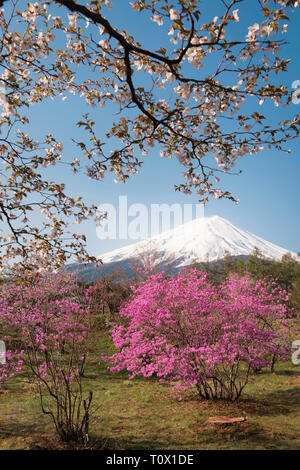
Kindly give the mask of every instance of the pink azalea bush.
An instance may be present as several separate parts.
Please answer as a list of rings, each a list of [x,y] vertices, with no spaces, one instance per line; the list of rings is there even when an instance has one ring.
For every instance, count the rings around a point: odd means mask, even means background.
[[[10,379],[14,378],[16,373],[22,371],[23,361],[22,356],[24,352],[23,350],[14,350],[8,349],[6,352],[6,362],[3,364],[0,363],[0,385],[6,381]],[[9,337],[4,337],[4,340],[9,340]]]
[[[81,295],[77,290],[76,284],[73,280],[62,275],[48,275],[37,277],[31,282],[19,284],[13,282],[4,284],[0,293],[0,329],[5,332],[8,343],[14,346],[15,357],[22,357],[22,364],[18,363],[18,367],[24,364],[24,369],[31,380],[37,387],[43,412],[52,418],[60,438],[64,441],[82,439],[87,436],[89,424],[89,416],[92,397],[91,391],[86,398],[82,388],[82,380],[88,352],[88,342],[90,327],[89,303],[91,299],[87,294]],[[7,374],[4,367],[2,371],[2,376]]]
[[[269,365],[273,355],[286,360],[290,351],[289,333],[290,329],[286,304],[288,294],[274,284],[268,284],[264,281],[253,282],[248,275],[241,278],[230,278],[217,287],[208,282],[207,275],[195,269],[189,270],[184,269],[175,277],[164,279],[163,273],[150,275],[146,280],[136,287],[132,287],[132,298],[120,311],[122,322],[113,328],[112,335],[113,341],[118,351],[109,358],[111,371],[128,370],[131,378],[139,374],[148,377],[155,375],[162,380],[173,384],[176,390],[195,386],[201,398],[224,398],[234,400],[240,396],[253,370]]]

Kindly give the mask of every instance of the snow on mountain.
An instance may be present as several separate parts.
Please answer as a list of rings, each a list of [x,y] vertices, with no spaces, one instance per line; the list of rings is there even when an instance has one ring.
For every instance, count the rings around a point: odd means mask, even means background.
[[[140,258],[143,253],[154,251],[157,257],[156,264],[166,262],[171,259],[176,260],[175,264],[179,267],[188,265],[195,261],[204,261],[208,258],[212,261],[223,258],[227,252],[233,256],[249,256],[253,251],[257,247],[266,258],[274,258],[280,260],[283,255],[289,253],[296,257],[296,254],[267,241],[249,232],[240,229],[236,227],[227,220],[218,216],[204,217],[192,220],[176,228],[164,233],[128,246],[103,254],[98,257],[104,264],[125,262],[134,258]]]

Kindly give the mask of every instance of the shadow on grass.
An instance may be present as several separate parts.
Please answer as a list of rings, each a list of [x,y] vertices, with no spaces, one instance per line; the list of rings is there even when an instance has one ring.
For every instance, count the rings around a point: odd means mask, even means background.
[[[249,422],[234,425],[227,427],[219,427],[211,425],[202,426],[195,429],[195,433],[193,447],[194,450],[208,450],[212,449],[229,450],[235,448],[251,450],[258,449],[292,449],[299,448],[299,442],[295,445],[285,439],[284,433],[271,433],[258,424],[248,421]],[[171,435],[167,436],[163,434],[151,433],[144,436],[127,435],[118,439],[103,440],[101,449],[106,450],[158,450],[162,449],[179,450],[187,450],[191,447],[189,443],[181,444],[177,437],[173,439]],[[94,449],[99,448],[99,441],[94,443]]]
[[[229,429],[215,430],[211,429],[201,430],[195,439],[193,447],[194,450],[230,450],[234,448],[252,450],[273,450],[277,449],[288,450],[300,450],[299,442],[294,443],[285,439],[283,434],[271,434],[265,431],[261,426],[252,423],[241,427],[232,427]],[[101,450],[106,451],[137,450],[152,450],[187,450],[192,447],[189,445],[181,445],[178,440],[166,439],[155,434],[150,434],[137,440],[135,436],[127,435],[126,438],[115,439],[111,438],[93,439],[86,445],[75,443],[63,443],[55,439],[44,439],[39,442],[35,441],[30,447],[30,450]]]
[[[228,447],[228,449],[235,448],[251,450],[260,449],[268,450],[277,449],[291,449],[295,448],[294,444],[288,439],[287,439],[283,431],[274,431],[255,422],[251,422],[251,417],[249,421],[236,425],[221,429],[215,429],[214,435],[208,437],[212,447],[223,449]],[[299,447],[299,441],[298,443],[298,449]]]
[[[236,448],[241,449],[253,450],[257,449],[270,450],[278,449],[287,450],[299,450],[300,446],[299,442],[287,440],[283,432],[275,432],[268,430],[256,423],[254,423],[250,420],[245,423],[238,424],[228,427],[219,427],[212,425],[201,426],[194,430],[195,434],[193,446],[193,450],[208,450],[212,449],[229,450]],[[162,449],[179,450],[187,450],[192,447],[187,444],[182,444],[175,438],[163,434],[149,433],[137,437],[134,433],[116,438],[105,438],[105,430],[100,438],[92,435],[88,444],[74,443],[75,442],[63,443],[57,439],[35,434],[29,447],[30,450],[99,450],[106,451],[137,450],[158,450]]]
[[[38,423],[35,422],[31,423],[24,423],[17,420],[3,423],[0,422],[1,429],[0,434],[0,441],[4,441],[7,440],[8,444],[13,442],[13,449],[15,450],[27,448],[31,448],[34,442],[38,442],[39,440],[44,438],[46,442],[48,438],[48,431],[42,422]]]
[[[276,370],[276,375],[281,376],[296,377],[300,377],[300,368],[298,365],[298,369],[296,366],[295,369],[285,369],[281,370],[281,369]]]
[[[295,413],[295,409],[300,409],[300,388],[289,388],[289,389],[273,391],[259,396],[257,399],[249,398],[243,398],[234,403],[234,409],[244,415],[250,416],[269,417],[281,415],[287,415]],[[231,405],[229,409],[233,406]]]
[[[282,407],[287,411],[285,412],[291,413],[295,412],[295,408],[299,410],[300,408],[300,387],[294,387],[290,388],[281,390],[276,390],[270,393],[264,395],[264,400],[270,405],[276,409]]]

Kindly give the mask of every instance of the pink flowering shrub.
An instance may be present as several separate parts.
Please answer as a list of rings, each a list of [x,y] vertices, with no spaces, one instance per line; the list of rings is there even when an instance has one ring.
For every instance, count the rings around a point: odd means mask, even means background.
[[[8,349],[6,352],[6,362],[3,364],[0,363],[0,387],[6,380],[14,378],[16,373],[22,371],[23,361],[22,356],[24,352],[23,350],[12,350]],[[4,340],[9,340],[9,337],[5,337]]]
[[[289,333],[290,329],[286,306],[287,294],[274,284],[269,285],[262,281],[253,282],[248,275],[241,278],[229,278],[219,286],[214,286],[208,282],[206,274],[194,270],[183,270],[175,277],[164,279],[162,274],[152,274],[146,280],[136,287],[132,287],[132,298],[120,311],[122,322],[113,328],[112,337],[118,351],[109,358],[111,371],[118,371],[127,369],[131,378],[139,374],[148,377],[155,375],[162,380],[173,384],[176,390],[195,386],[200,396],[207,399],[224,398],[234,400],[240,396],[249,379],[250,373],[255,369],[269,365],[274,354],[283,359],[288,357],[290,350]]]
[[[19,360],[20,354],[24,365],[24,370],[29,373],[29,378],[37,387],[43,412],[51,417],[61,439],[65,441],[72,440],[85,439],[88,433],[90,409],[92,398],[92,391],[85,398],[82,387],[82,383],[88,350],[90,323],[89,309],[90,297],[80,294],[74,281],[62,275],[48,275],[36,278],[33,282],[23,283],[8,283],[3,286],[0,295],[0,323],[2,332],[6,331],[6,337],[16,350],[15,355]]]

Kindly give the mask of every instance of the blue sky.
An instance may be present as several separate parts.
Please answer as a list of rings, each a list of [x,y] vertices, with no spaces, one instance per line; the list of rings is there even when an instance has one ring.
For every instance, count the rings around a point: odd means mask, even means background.
[[[274,243],[293,251],[300,251],[300,222],[299,218],[300,178],[299,139],[288,146],[293,152],[289,155],[277,152],[264,150],[257,155],[246,156],[238,161],[237,168],[243,171],[240,176],[223,175],[221,188],[226,187],[239,201],[239,205],[227,200],[211,200],[205,208],[205,216],[217,214],[229,220],[240,228],[254,233]],[[174,191],[174,185],[182,182],[183,169],[176,160],[162,159],[159,155],[159,148],[155,146],[144,160],[144,164],[140,174],[133,176],[126,184],[120,183],[114,184],[112,174],[107,174],[103,181],[92,181],[82,176],[76,176],[61,167],[51,170],[54,178],[67,183],[67,190],[75,195],[81,195],[97,205],[104,203],[118,204],[118,197],[125,194],[128,198],[128,204],[141,203],[150,207],[151,203],[184,204],[197,204],[198,200],[197,195],[185,195]],[[104,134],[108,124],[112,119],[110,108],[91,109],[77,98],[68,97],[66,101],[51,101],[35,106],[31,112],[30,134],[40,135],[50,131],[64,144],[64,158],[70,161],[79,154],[71,139],[81,135],[76,125],[82,114],[89,111],[95,120],[99,132]],[[128,2],[124,0],[115,0],[113,9],[107,12],[113,24],[133,32],[142,43],[154,47],[163,45],[164,37],[162,29],[142,16],[135,17],[128,14]],[[299,41],[300,7],[291,17],[288,33],[285,38],[291,43],[284,50],[286,56],[292,59],[287,73],[280,74],[281,81],[291,89],[293,81],[300,80],[299,58]],[[81,225],[81,231],[86,233],[90,254],[97,255],[132,242],[132,240],[99,240],[96,235],[96,224],[92,221]],[[270,105],[267,109],[267,114],[273,124],[284,118],[300,112],[300,105],[291,104],[288,109],[276,108]],[[254,23],[256,13],[253,8],[253,1],[248,1],[240,23],[236,26],[245,32],[245,26]],[[214,14],[214,6],[204,14],[211,18]]]

